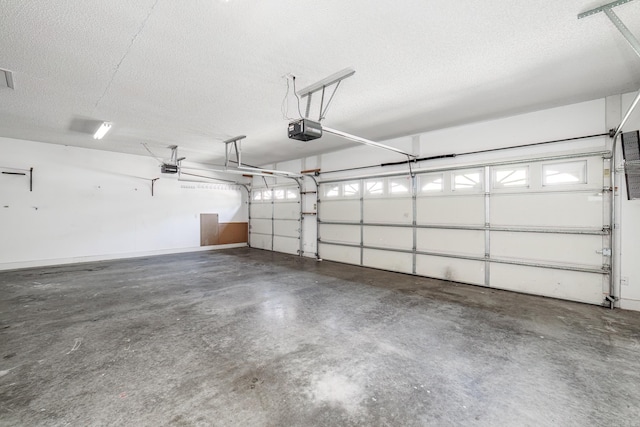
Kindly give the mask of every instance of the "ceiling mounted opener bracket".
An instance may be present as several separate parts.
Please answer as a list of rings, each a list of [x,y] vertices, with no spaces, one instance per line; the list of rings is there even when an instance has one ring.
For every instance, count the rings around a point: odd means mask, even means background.
[[[618,16],[613,12],[612,8],[634,1],[632,0],[618,0],[596,8],[592,9],[578,15],[578,19],[580,19],[602,12],[606,14],[632,48],[636,54],[640,57],[640,43],[638,40],[624,24]],[[623,118],[620,124],[611,137],[615,140],[621,134],[623,127],[640,101],[640,90],[638,93]]]
[[[170,145],[172,146],[167,147],[171,149],[171,158],[170,163],[173,165],[179,166],[179,162],[186,159],[186,157],[182,157],[178,158],[178,146],[176,145]]]
[[[232,150],[235,150],[236,159],[238,166],[241,166],[241,141],[247,137],[245,135],[241,135],[222,141],[225,145],[225,167],[229,167],[229,163],[231,159]]]
[[[298,91],[297,93],[300,98],[307,97],[307,101],[305,113],[305,118],[308,118],[310,113],[312,97],[314,93],[321,92],[321,96],[318,121],[322,121],[324,118],[328,109],[341,82],[343,80],[355,74],[355,70],[352,68],[346,68]],[[324,104],[326,89],[334,84],[335,86],[327,102],[326,107]]]
[[[251,166],[243,165],[241,159],[241,141],[247,137],[245,135],[241,135],[222,141],[225,145],[225,172],[239,172],[252,175],[265,176],[264,174],[269,174],[266,176],[279,176],[296,180],[302,176],[299,174],[283,171],[264,169]],[[235,150],[236,161],[237,163],[236,170],[228,170],[232,155]],[[241,172],[243,171],[249,171],[247,172]]]
[[[640,43],[638,40],[625,25],[612,9],[623,4],[630,2],[634,0],[618,0],[588,11],[587,11],[578,15],[578,19],[580,19],[602,12],[606,14],[607,16],[620,32],[638,56],[640,57]]]

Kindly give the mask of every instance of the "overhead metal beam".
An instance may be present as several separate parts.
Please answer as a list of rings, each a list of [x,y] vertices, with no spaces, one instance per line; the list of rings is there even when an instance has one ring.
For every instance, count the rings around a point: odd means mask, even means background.
[[[238,168],[244,171],[264,173],[271,174],[275,176],[282,176],[296,178],[302,178],[303,175],[299,173],[295,173],[286,171],[274,170],[239,165]]]
[[[235,142],[246,138],[246,136],[244,135],[240,135],[223,141],[223,143],[227,144]]]
[[[590,10],[582,13],[578,15],[578,19],[580,19],[596,14],[605,10],[606,9],[610,9],[632,1],[634,0],[618,0],[607,4]]]
[[[624,24],[618,16],[612,10],[607,8],[608,9],[604,9],[604,12],[624,37],[637,55],[640,57],[640,43],[637,39]]]
[[[640,43],[637,39],[624,24],[618,16],[611,9],[634,0],[618,0],[607,4],[580,14],[578,15],[578,19],[580,19],[602,12],[606,14],[607,16],[620,32],[627,41],[638,56],[640,57]]]
[[[400,149],[376,142],[360,137],[353,135],[334,129],[322,126],[322,131],[329,133],[346,138],[359,143],[379,148],[384,149],[398,153],[414,159],[418,157],[417,155],[406,152]]]
[[[267,176],[275,177],[277,176],[296,179],[297,178],[302,178],[302,174],[284,171],[272,170],[243,165],[241,159],[241,141],[247,137],[245,135],[241,135],[222,141],[226,145],[225,150],[225,170],[210,170],[214,172],[231,173],[239,173],[258,176]],[[235,149],[237,165],[237,169],[227,169],[230,161],[230,150],[232,146]]]
[[[204,168],[185,166],[181,166],[180,170],[192,170],[209,172],[216,173],[220,173],[242,175],[253,175],[269,177],[273,177],[276,175],[270,174],[253,172],[241,170],[233,169],[227,169],[222,167],[220,168]]]
[[[318,91],[323,89],[323,88],[339,82],[355,74],[355,70],[352,68],[346,68],[321,80],[296,92],[300,97],[304,97]]]
[[[185,166],[181,166],[179,169],[203,171],[215,173],[224,173],[228,174],[245,175],[259,176],[275,178],[276,177],[281,177],[294,179],[302,177],[302,175],[284,171],[271,170],[248,167],[240,167],[236,169],[227,169],[226,167],[214,168],[204,168]]]

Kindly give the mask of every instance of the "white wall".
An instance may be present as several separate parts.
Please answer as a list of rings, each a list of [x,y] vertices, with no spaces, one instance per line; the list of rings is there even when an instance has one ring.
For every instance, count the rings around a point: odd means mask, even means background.
[[[601,99],[544,110],[496,120],[476,123],[380,142],[415,153],[420,157],[459,153],[512,146],[605,133],[620,122],[621,114],[625,112],[635,94],[628,94],[610,99]],[[296,172],[304,169],[321,168],[323,174],[317,179],[324,180],[370,175],[408,169],[406,165],[370,168],[336,173],[326,173],[329,171],[405,160],[402,155],[365,146],[358,146],[326,154],[277,164],[269,167]],[[621,300],[619,305],[624,308],[640,310],[640,251],[640,201],[622,201],[621,224],[622,236],[620,240],[622,247],[620,261],[621,271],[617,276],[627,278],[628,285],[620,287]],[[414,167],[424,169],[523,158],[532,158],[538,155],[572,151],[582,151],[610,149],[612,141],[607,136],[568,142],[422,162]],[[315,217],[305,222],[303,241],[305,252],[312,253],[316,251]],[[625,129],[638,129],[640,125],[640,112],[636,112]],[[313,186],[311,180],[305,179],[306,190],[311,190]],[[623,185],[619,194],[626,195]],[[323,143],[321,139],[311,143]]]
[[[160,174],[158,163],[153,158],[4,138],[0,138],[0,171],[33,168],[33,192],[29,191],[29,177],[0,174],[0,226],[2,238],[0,249],[0,269],[145,255],[200,250],[200,213],[218,213],[220,222],[247,221],[246,191],[238,186],[215,182],[195,183],[178,181],[177,176]],[[155,196],[151,196],[151,179],[156,177]]]

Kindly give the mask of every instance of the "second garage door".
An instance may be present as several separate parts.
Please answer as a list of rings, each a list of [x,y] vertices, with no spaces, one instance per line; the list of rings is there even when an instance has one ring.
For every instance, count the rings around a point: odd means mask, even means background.
[[[394,271],[602,305],[608,289],[609,259],[609,219],[607,214],[610,194],[604,186],[610,171],[606,153],[549,157],[535,162],[496,163],[464,168],[451,168],[404,176],[373,177],[364,179],[323,182],[320,187],[319,232],[319,253],[322,258]]]
[[[250,246],[257,248],[292,254],[298,254],[300,249],[300,231],[301,227],[300,192],[299,187],[295,186],[280,187],[257,189],[252,189],[252,201],[250,205]]]

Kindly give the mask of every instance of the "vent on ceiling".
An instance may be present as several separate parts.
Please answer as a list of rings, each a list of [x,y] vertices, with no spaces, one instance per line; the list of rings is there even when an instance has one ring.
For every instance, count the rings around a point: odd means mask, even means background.
[[[12,72],[8,70],[0,69],[0,88],[2,88],[6,87],[14,90],[13,74]]]

